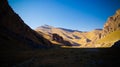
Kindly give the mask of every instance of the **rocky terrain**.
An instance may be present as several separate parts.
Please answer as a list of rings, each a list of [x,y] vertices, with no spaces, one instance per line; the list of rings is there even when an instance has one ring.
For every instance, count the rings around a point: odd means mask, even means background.
[[[120,34],[119,36],[120,32],[119,33],[120,29],[120,10],[117,10],[115,14],[115,15],[112,16],[108,18],[107,22],[104,24],[104,28],[102,29],[96,29],[91,31],[85,32],[74,30],[67,29],[54,27],[53,26],[45,25],[41,26],[36,28],[35,31],[36,31],[40,34],[39,32],[45,33],[42,35],[44,35],[46,39],[50,40],[51,42],[52,37],[51,37],[53,33],[57,34],[63,38],[63,40],[65,40],[71,43],[71,46],[75,46],[86,47],[111,47],[114,43],[115,42],[118,40],[120,40]],[[48,38],[46,38],[46,35],[48,36]],[[55,44],[57,42],[56,40]],[[44,34],[45,34],[46,34],[45,36]]]
[[[107,21],[104,25],[104,27],[101,34],[101,38],[97,41],[96,42],[96,46],[99,47],[111,47],[116,41],[120,40],[120,9],[118,10],[117,10],[115,14],[113,16],[109,17]]]
[[[103,37],[108,34],[117,30],[120,30],[120,9],[118,10],[117,10],[115,14],[113,16],[109,17],[106,23],[104,24],[103,33],[103,35],[102,33]]]

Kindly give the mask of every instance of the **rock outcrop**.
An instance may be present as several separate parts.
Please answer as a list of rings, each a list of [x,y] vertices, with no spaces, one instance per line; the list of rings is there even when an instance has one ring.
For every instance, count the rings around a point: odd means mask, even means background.
[[[120,30],[120,9],[116,11],[115,15],[112,16],[108,18],[108,19],[104,26],[103,31],[103,36],[102,34],[103,37],[110,33],[111,32],[113,32],[117,30]]]
[[[44,48],[52,46],[52,43],[46,39],[41,35],[36,32],[37,31],[32,30],[29,26],[25,24],[23,20],[19,17],[19,15],[15,13],[9,5],[7,1],[8,0],[0,0],[0,47],[1,45],[0,50],[10,50],[17,49],[15,50],[24,49],[29,49],[40,48]]]
[[[66,41],[62,38],[64,37],[59,36],[59,35],[54,33],[53,35],[52,33],[52,40],[57,42],[64,46],[72,46],[72,44],[68,41]]]
[[[62,37],[57,34],[52,34],[52,39],[53,41],[62,42],[64,41]]]
[[[109,47],[113,46],[114,42],[115,42],[120,39],[120,9],[118,10],[117,10],[115,14],[113,16],[109,17],[107,21],[104,26],[103,30],[101,34],[101,38],[96,42],[99,44],[99,47]],[[96,46],[98,46],[97,44]]]

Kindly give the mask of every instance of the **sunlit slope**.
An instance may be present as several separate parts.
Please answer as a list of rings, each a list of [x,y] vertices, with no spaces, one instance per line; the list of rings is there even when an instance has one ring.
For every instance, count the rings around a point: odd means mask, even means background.
[[[59,45],[62,44],[55,41],[52,40],[51,36],[47,34],[40,31],[37,31],[38,33],[48,40],[55,45]]]
[[[97,47],[101,47],[99,46],[106,47],[111,47],[113,43],[117,41],[118,40],[120,40],[120,30],[119,30],[112,32],[101,39],[100,39],[95,43],[100,45],[95,46]]]

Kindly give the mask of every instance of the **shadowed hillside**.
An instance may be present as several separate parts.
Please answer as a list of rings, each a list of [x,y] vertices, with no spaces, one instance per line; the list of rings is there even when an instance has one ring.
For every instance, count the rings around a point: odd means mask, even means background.
[[[0,46],[1,44],[0,50],[15,50],[13,49],[17,50],[28,49],[40,48],[44,48],[52,46],[52,43],[51,43],[46,39],[37,33],[33,30],[27,25],[24,22],[18,15],[19,14],[16,14],[8,4],[7,0],[0,0]]]

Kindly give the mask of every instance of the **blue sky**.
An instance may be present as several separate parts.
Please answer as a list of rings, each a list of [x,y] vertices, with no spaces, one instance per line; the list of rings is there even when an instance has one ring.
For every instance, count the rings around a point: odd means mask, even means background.
[[[106,22],[108,17],[114,15],[115,11],[118,9],[120,9],[120,0],[8,0],[10,5],[17,14],[23,19],[25,23],[31,27],[33,29],[35,29],[37,27],[45,24],[57,27],[60,27],[70,29],[84,31],[90,31],[97,28],[103,28],[104,23]]]

